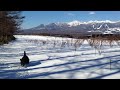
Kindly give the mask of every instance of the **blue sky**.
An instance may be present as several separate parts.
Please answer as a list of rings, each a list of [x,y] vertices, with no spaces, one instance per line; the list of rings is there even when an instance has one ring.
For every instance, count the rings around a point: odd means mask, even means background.
[[[78,20],[82,22],[86,21],[95,20],[107,20],[116,21],[120,20],[120,11],[24,11],[23,10],[22,15],[25,16],[24,22],[23,23],[21,27],[24,28],[31,28],[37,26],[41,24],[48,24],[54,22],[70,22],[74,20]]]

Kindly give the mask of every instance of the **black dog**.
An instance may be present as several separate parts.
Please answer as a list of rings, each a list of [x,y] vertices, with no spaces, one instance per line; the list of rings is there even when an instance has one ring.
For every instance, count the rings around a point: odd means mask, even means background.
[[[21,60],[20,58],[21,63],[21,66],[24,66],[29,64],[29,60],[28,55],[27,57],[25,50],[24,52],[24,56],[23,56]]]

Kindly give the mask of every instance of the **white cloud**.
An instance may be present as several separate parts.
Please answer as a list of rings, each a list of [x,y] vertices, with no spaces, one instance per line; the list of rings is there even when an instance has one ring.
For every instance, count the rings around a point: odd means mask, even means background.
[[[94,12],[89,12],[90,15],[97,14]]]

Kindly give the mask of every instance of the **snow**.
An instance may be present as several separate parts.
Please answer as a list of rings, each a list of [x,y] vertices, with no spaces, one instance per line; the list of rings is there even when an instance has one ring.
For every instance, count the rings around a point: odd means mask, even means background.
[[[90,46],[86,40],[83,42],[82,46],[76,49],[72,46],[65,46],[61,47],[61,43],[63,42],[72,41],[76,41],[76,39],[66,38],[61,38],[46,36],[41,36],[23,35],[15,35],[16,39],[16,40],[2,46],[0,46],[0,79],[109,79],[119,79],[120,73],[120,54],[119,56],[120,51],[120,47],[116,45],[116,42],[113,47],[110,47],[106,44],[102,47],[101,52],[103,53],[99,54],[97,50]],[[30,64],[26,68],[20,66],[20,59],[23,55],[24,50],[27,54],[30,59]],[[54,42],[58,43],[54,47]],[[46,40],[46,43],[41,43]],[[111,67],[110,64],[110,60],[111,62]]]
[[[77,20],[73,20],[75,21],[69,22],[67,24],[72,27],[73,26],[77,26],[81,24],[85,24],[98,23],[116,23],[118,21],[113,21],[107,20],[101,21],[95,20],[93,21],[91,20],[87,22],[81,22]],[[101,27],[101,26],[100,25],[100,27]]]
[[[91,20],[86,22],[84,22],[76,20],[74,20],[71,22],[66,23],[71,26],[76,26],[82,24],[86,24],[99,23],[115,23],[120,22],[120,21],[116,21],[104,20],[103,21],[101,20],[102,21],[94,20],[95,21]]]
[[[114,34],[110,31],[106,31],[104,32],[102,33],[104,34]]]
[[[81,22],[77,20],[75,20],[66,24],[69,24],[67,25],[73,26],[77,26],[81,24]]]
[[[90,23],[115,23],[120,21],[115,21],[105,20],[101,21],[103,20],[100,21],[96,20],[92,21],[94,20],[91,20],[87,22]]]
[[[82,22],[77,20],[75,20],[71,22],[67,22],[67,23],[70,27],[75,26],[77,26],[81,24],[90,24],[101,23],[116,23],[120,21],[114,21],[106,20],[102,21],[94,20],[95,21],[91,20],[86,22]],[[98,28],[96,29],[100,29],[102,25]],[[105,26],[109,28],[108,25],[106,24],[107,26]]]

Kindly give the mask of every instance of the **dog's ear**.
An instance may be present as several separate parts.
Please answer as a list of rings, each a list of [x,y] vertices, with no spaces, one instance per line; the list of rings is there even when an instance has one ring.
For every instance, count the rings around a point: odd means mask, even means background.
[[[26,52],[24,50],[24,56],[26,56]]]

